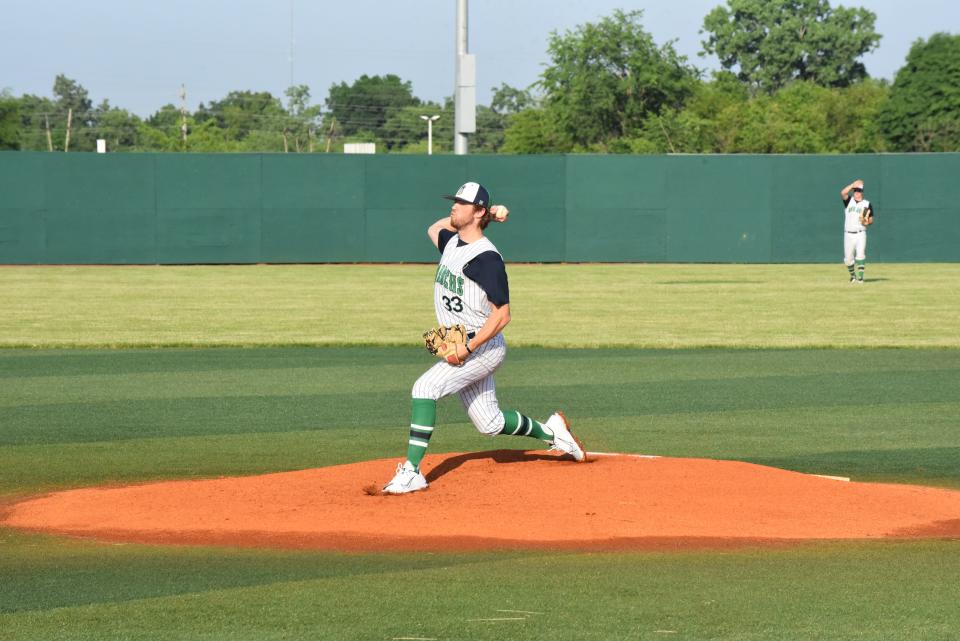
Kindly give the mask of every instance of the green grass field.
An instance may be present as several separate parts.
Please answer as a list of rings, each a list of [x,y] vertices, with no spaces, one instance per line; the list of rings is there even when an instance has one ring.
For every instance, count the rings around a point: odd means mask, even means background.
[[[590,347],[960,347],[960,264],[869,264],[868,281],[859,291],[847,283],[845,267],[835,265],[596,265],[512,265],[509,270],[513,316],[508,338],[513,346]],[[148,346],[405,345],[435,321],[431,302],[434,265],[251,265],[247,266],[49,267],[8,267],[0,270],[3,310],[0,316],[0,347],[125,347]]]
[[[0,640],[453,639],[955,640],[960,636],[960,541],[926,541],[809,544],[793,548],[690,552],[585,553],[353,554],[104,544],[0,529]],[[417,345],[418,332],[432,322],[430,266],[238,266],[234,267],[0,268],[0,436],[0,505],[37,492],[97,484],[264,473],[401,455],[405,448],[410,384],[432,361]],[[512,350],[497,379],[501,403],[541,417],[562,406],[592,449],[743,460],[801,471],[960,488],[960,265],[872,265],[862,288],[845,283],[843,266],[657,265],[511,265],[514,321],[507,331]],[[457,400],[443,401],[431,452],[529,447],[534,441],[483,438],[467,423]]]

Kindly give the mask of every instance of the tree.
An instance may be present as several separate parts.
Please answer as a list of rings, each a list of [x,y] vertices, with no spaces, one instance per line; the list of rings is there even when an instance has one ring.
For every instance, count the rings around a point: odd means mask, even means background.
[[[320,125],[321,106],[317,105],[310,106],[310,91],[307,85],[290,86],[285,92],[288,99],[288,121],[284,132],[287,138],[287,147],[292,151],[311,151],[316,132]]]
[[[699,84],[682,109],[666,108],[661,114],[652,116],[645,121],[641,133],[630,140],[630,146],[634,153],[728,153],[732,151],[736,132],[731,123],[721,124],[720,115],[728,112],[736,113],[747,107],[749,97],[743,84],[728,72],[717,72],[712,81]]]
[[[880,124],[893,149],[900,151],[960,151],[960,36],[937,32],[927,41],[920,39],[914,43],[907,57],[905,66],[898,71],[890,91],[890,97],[879,118]]]
[[[505,138],[505,130],[511,116],[499,113],[494,108],[478,104],[476,112],[476,132],[470,136],[470,153],[497,153],[503,145]]]
[[[477,126],[475,134],[471,136],[470,145],[472,153],[498,153],[505,143],[505,132],[513,120],[515,115],[526,109],[536,106],[537,102],[528,90],[513,88],[503,82],[499,88],[495,88],[489,107],[481,105],[477,106],[476,121]]]
[[[602,148],[605,143],[628,134],[641,125],[647,117],[667,107],[680,108],[698,81],[700,73],[675,51],[671,41],[659,48],[641,25],[642,11],[618,11],[595,24],[587,23],[563,34],[551,33],[548,50],[551,60],[538,83],[545,93],[544,105],[548,119],[552,119],[576,147],[583,149]]]
[[[76,81],[69,78],[62,74],[58,74],[55,79],[53,88],[53,92],[57,106],[65,111],[68,109],[72,109],[75,115],[83,116],[91,112],[93,105],[86,89]]]
[[[93,111],[93,104],[86,89],[76,81],[69,78],[62,74],[58,74],[55,79],[53,88],[54,102],[59,117],[63,119],[63,131],[66,132],[66,124],[70,122],[70,142],[69,149],[79,151],[94,151],[96,137],[93,131],[96,121]],[[65,136],[62,140],[65,147]]]
[[[20,120],[19,102],[6,89],[0,92],[0,150],[16,150],[20,148],[19,130]]]
[[[25,94],[19,98],[20,128],[20,149],[32,151],[47,151],[51,146],[55,149],[62,149],[63,133],[65,126],[65,118],[61,121],[57,113],[57,108],[49,98],[35,96],[30,94]],[[48,123],[51,129],[51,136],[47,139],[47,127]],[[55,133],[54,129],[59,125],[63,125],[60,130]]]
[[[829,98],[830,90],[808,82],[795,82],[773,95],[760,95],[750,101],[747,108],[736,114],[727,114],[727,122],[740,116],[738,135],[734,142],[736,152],[755,153],[828,153],[831,141],[826,113],[822,106]]]
[[[199,124],[212,120],[218,129],[222,130],[224,142],[239,143],[255,135],[266,134],[271,140],[275,139],[275,144],[271,146],[271,150],[282,150],[282,133],[287,122],[287,114],[280,101],[268,92],[238,91],[231,91],[223,100],[211,102],[206,108],[202,102],[194,116]],[[239,150],[243,150],[243,145],[231,145]]]
[[[378,150],[413,152],[412,146],[419,150],[421,146],[424,154],[427,150],[428,126],[420,117],[438,115],[441,117],[432,124],[434,153],[442,153],[452,150],[453,128],[453,104],[449,104],[446,109],[437,104],[428,102],[415,106],[408,106],[397,111],[380,127],[377,139]]]
[[[729,72],[718,72],[713,82],[702,84],[681,110],[666,109],[661,115],[648,119],[638,137],[630,140],[630,149],[635,153],[854,153],[885,151],[886,147],[876,123],[876,116],[886,101],[888,89],[884,82],[867,80],[845,88],[824,88],[809,82],[797,81],[772,94],[762,93],[750,96],[746,87]]]
[[[502,82],[500,87],[495,89],[491,100],[490,109],[495,113],[508,116],[517,113],[535,105],[536,101],[529,90],[518,89],[510,86]]]
[[[93,112],[95,123],[90,134],[97,138],[106,140],[108,150],[113,151],[132,150],[138,148],[138,137],[141,120],[138,116],[130,113],[126,110],[110,106],[106,99]]]
[[[709,34],[708,40],[702,42],[705,54],[716,54],[724,70],[737,69],[737,76],[754,89],[771,93],[794,80],[809,81],[824,87],[841,87],[848,86],[867,77],[865,66],[859,59],[865,54],[877,48],[881,37],[874,30],[876,15],[863,8],[830,7],[828,0],[727,0],[727,6],[717,6],[705,17],[701,33]]]
[[[573,149],[574,144],[565,131],[561,130],[556,121],[542,108],[528,108],[514,115],[509,126],[504,133],[504,143],[500,150],[505,153],[528,154],[567,153]]]
[[[879,123],[880,114],[889,99],[890,87],[888,81],[868,79],[846,88],[833,90],[827,103],[823,105],[831,129],[832,151],[840,153],[875,153],[888,151],[888,146]]]
[[[351,85],[344,83],[332,85],[325,103],[328,110],[328,117],[337,120],[340,135],[349,137],[364,131],[369,132],[376,137],[382,137],[384,124],[393,116],[403,108],[420,105],[420,100],[413,96],[411,83],[402,81],[398,76],[390,74],[385,76],[362,76]]]

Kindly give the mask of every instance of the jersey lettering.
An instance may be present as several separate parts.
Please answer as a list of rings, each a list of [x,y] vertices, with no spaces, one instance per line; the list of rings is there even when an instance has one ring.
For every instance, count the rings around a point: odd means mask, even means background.
[[[870,208],[869,200],[863,199],[859,202],[851,197],[844,209],[845,222],[844,227],[845,231],[850,232],[856,232],[865,231],[866,227],[860,222],[860,216]]]
[[[451,273],[447,267],[441,264],[438,268],[435,279],[435,282],[439,284],[448,290],[460,296],[463,295],[464,278]]]

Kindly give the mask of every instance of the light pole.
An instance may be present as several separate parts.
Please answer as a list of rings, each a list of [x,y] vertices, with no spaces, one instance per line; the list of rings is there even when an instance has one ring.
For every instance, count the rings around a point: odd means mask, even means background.
[[[468,0],[457,0],[455,38],[456,42],[454,112],[454,155],[464,155],[468,154],[468,135],[476,133],[476,55],[468,53]]]
[[[428,125],[428,155],[432,155],[432,123],[439,119],[440,115],[435,115],[431,116],[421,115],[420,118],[426,121]]]

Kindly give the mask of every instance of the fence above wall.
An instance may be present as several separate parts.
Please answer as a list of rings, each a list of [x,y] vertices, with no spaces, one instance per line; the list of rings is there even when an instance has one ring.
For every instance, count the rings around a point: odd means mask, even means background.
[[[909,154],[821,156],[704,155],[636,156],[585,155],[549,156],[449,156],[286,154],[72,154],[0,152],[0,264],[138,264],[355,262],[434,262],[437,253],[426,239],[425,228],[448,212],[449,203],[439,198],[471,179],[487,185],[494,199],[511,207],[510,223],[488,227],[488,233],[509,261],[550,262],[839,262],[842,252],[840,189],[857,177],[866,181],[865,196],[876,205],[876,225],[870,229],[870,259],[885,262],[960,261],[960,154]]]

